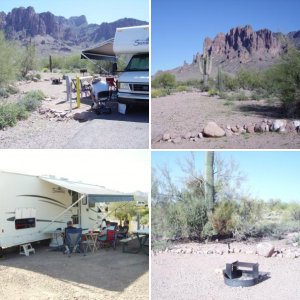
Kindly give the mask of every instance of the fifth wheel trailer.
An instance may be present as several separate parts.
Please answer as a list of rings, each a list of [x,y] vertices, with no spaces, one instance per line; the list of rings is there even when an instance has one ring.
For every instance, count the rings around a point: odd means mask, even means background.
[[[118,102],[123,105],[132,104],[144,105],[149,106],[149,25],[144,25],[142,26],[135,26],[131,27],[117,28],[114,39],[111,39],[94,48],[82,51],[82,58],[101,60],[116,61],[116,58],[122,55],[125,55],[129,57],[129,61],[124,70],[120,74],[118,80]]]
[[[134,201],[133,195],[129,195],[107,189],[101,186],[88,184],[80,182],[75,182],[64,179],[59,179],[53,176],[36,176],[0,171],[0,250],[6,248],[51,238],[51,233],[58,228],[65,228],[67,221],[72,220],[75,226],[88,229],[100,224],[104,214],[101,210],[101,203],[128,201]]]

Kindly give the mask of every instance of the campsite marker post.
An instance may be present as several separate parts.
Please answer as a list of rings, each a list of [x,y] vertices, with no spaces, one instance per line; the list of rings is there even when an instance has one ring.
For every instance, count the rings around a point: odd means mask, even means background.
[[[77,108],[80,108],[80,80],[79,76],[76,76],[76,84],[77,100]]]

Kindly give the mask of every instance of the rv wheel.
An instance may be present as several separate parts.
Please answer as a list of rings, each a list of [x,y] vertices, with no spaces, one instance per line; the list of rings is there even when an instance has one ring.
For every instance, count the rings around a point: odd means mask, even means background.
[[[2,258],[4,254],[3,248],[1,246],[0,248],[0,258]]]

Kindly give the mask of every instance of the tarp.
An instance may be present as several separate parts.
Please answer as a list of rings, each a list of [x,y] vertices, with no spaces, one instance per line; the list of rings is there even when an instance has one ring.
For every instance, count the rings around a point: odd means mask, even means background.
[[[113,50],[113,46],[114,40],[113,38],[102,43],[98,46],[88,49],[82,51],[81,58],[84,59],[88,58],[89,59],[100,60],[104,60],[114,62],[116,62],[116,56]]]
[[[81,194],[87,195],[90,203],[101,202],[113,202],[130,201],[134,201],[134,196],[126,194],[112,190],[106,189],[105,187],[79,182],[75,182],[63,179],[59,179],[43,176],[38,177],[45,181],[70,190],[77,192]]]

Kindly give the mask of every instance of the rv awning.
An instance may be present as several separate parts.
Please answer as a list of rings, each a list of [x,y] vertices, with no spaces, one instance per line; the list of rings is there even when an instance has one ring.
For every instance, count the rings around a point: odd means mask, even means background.
[[[90,49],[83,50],[81,56],[82,59],[86,59],[86,58],[90,59],[99,60],[104,60],[114,62],[116,62],[116,58],[115,54],[113,50],[113,44],[114,40],[113,38],[111,39],[106,41],[102,43],[98,46]]]
[[[80,182],[75,182],[62,179],[51,178],[43,176],[39,176],[41,180],[51,183],[69,190],[71,190],[88,196],[89,202],[113,202],[130,201],[134,201],[134,196],[107,189],[101,186],[93,185]]]

